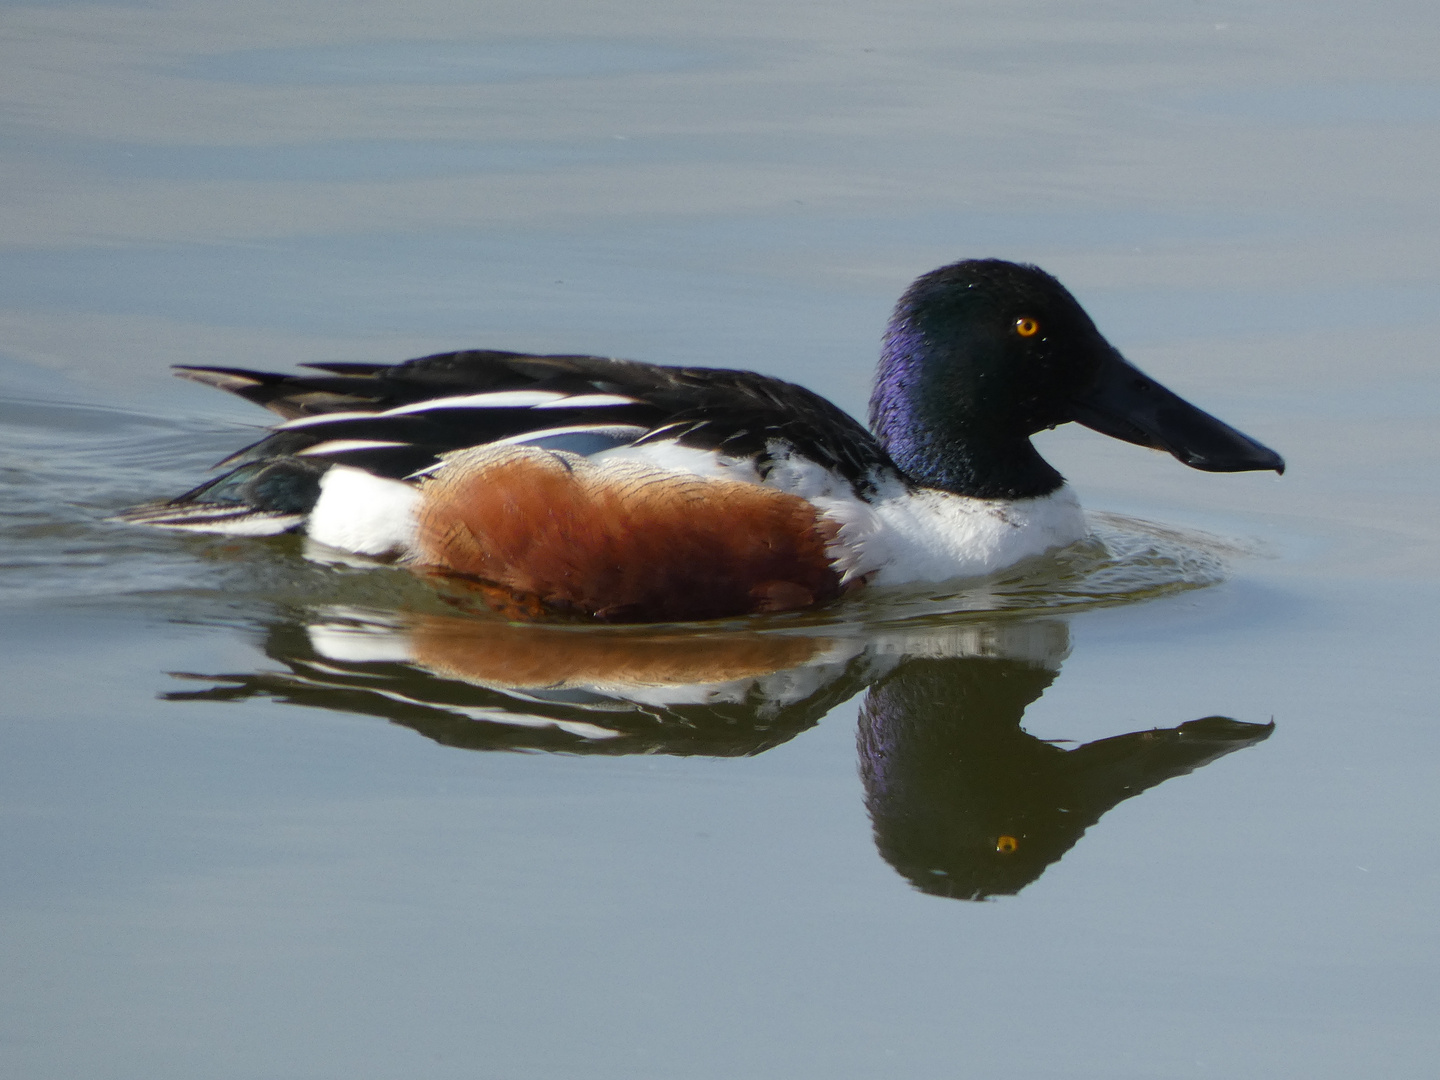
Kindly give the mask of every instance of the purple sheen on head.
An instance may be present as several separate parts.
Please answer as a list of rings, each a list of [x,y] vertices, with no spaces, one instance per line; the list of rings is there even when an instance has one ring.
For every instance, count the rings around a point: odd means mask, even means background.
[[[877,804],[889,797],[892,781],[890,767],[904,749],[899,741],[902,737],[903,725],[890,715],[897,707],[882,690],[872,687],[861,706],[859,723],[857,727],[857,755],[868,802]]]
[[[890,455],[902,468],[920,452],[921,444],[913,408],[907,392],[920,381],[924,350],[923,333],[909,321],[907,311],[897,310],[887,327],[869,408],[869,426]]]

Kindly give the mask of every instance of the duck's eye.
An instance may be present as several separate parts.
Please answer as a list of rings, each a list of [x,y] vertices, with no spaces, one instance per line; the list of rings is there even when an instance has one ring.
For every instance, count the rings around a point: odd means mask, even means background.
[[[996,851],[1002,854],[1010,854],[1016,851],[1018,847],[1018,840],[1013,836],[1007,835],[1003,835],[997,838]]]
[[[1029,317],[1021,317],[1016,319],[1014,326],[1015,331],[1020,335],[1027,338],[1035,336],[1039,331],[1040,327],[1038,321]]]

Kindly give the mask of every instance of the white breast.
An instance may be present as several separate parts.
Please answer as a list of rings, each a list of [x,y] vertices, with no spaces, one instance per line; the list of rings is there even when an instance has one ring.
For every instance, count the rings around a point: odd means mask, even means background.
[[[1069,485],[1043,497],[1010,501],[981,499],[930,490],[906,490],[897,482],[871,503],[853,499],[815,499],[825,515],[841,527],[830,552],[847,581],[869,575],[871,585],[892,585],[983,576],[1076,541],[1089,533],[1077,499]]]

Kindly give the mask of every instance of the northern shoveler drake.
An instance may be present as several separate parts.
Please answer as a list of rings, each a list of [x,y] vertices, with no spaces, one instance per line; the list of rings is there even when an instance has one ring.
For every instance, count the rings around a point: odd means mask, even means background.
[[[385,558],[473,583],[509,610],[623,622],[690,620],[807,608],[856,588],[980,576],[1078,540],[1088,531],[1073,491],[1031,445],[1030,435],[1072,421],[1128,442],[1167,451],[1191,467],[1211,471],[1284,470],[1281,456],[1179,398],[1125,361],[1060,282],[1034,266],[989,259],[958,262],[921,276],[902,296],[887,329],[870,406],[870,430],[809,389],[747,371],[663,366],[589,356],[464,350],[395,364],[306,364],[320,374],[286,375],[227,368],[180,367],[178,374],[238,394],[284,417],[264,438],[219,463],[230,471],[177,498],[124,511],[122,520],[176,529],[257,536],[303,529],[315,542],[352,553]]]

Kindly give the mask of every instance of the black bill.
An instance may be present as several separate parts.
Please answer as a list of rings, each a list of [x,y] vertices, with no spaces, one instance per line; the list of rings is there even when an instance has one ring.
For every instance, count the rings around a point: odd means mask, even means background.
[[[1286,465],[1279,454],[1192,405],[1144,374],[1111,348],[1102,362],[1090,387],[1075,397],[1072,419],[1096,431],[1141,446],[1164,450],[1194,469],[1216,472],[1272,470],[1283,474]]]

